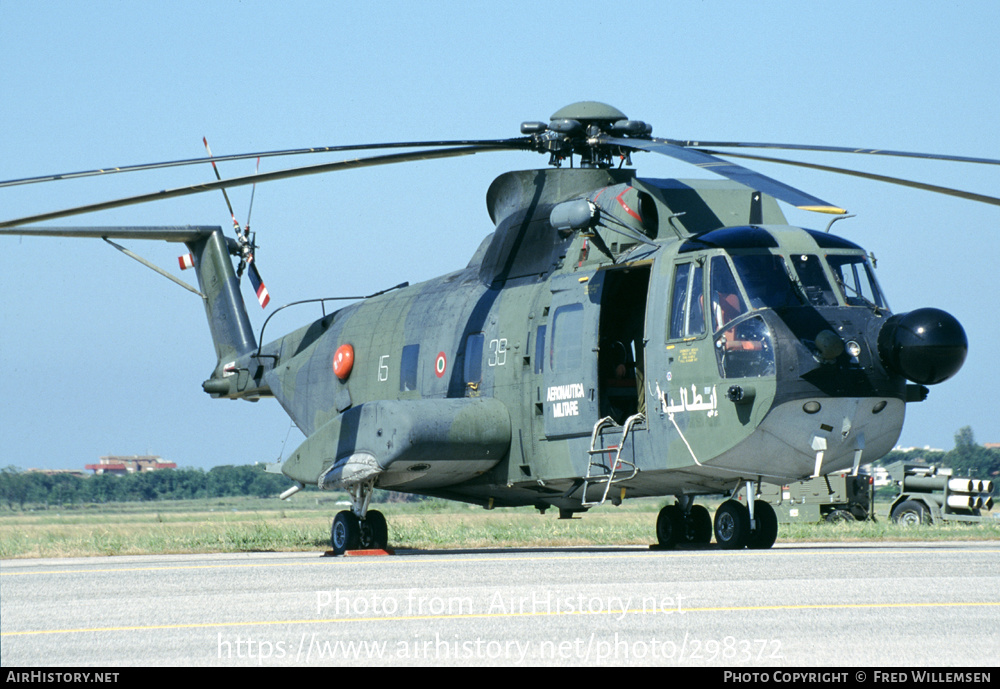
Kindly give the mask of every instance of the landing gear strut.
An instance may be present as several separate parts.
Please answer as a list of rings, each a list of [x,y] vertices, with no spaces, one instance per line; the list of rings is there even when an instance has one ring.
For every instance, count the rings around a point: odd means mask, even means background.
[[[368,549],[385,549],[388,544],[388,530],[386,520],[383,514],[376,510],[367,510],[374,485],[374,479],[366,482],[347,487],[352,503],[351,511],[341,511],[336,516],[331,527],[331,543],[334,555],[343,555],[347,550]]]

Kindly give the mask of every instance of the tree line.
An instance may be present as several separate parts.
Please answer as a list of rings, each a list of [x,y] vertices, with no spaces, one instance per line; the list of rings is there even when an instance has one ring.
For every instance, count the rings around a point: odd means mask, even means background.
[[[952,468],[955,476],[967,476],[983,479],[994,478],[1000,474],[1000,450],[987,448],[976,443],[972,428],[967,426],[954,433],[955,447],[949,451],[913,450],[907,452],[893,451],[874,464],[886,466],[900,460],[911,462],[918,461],[928,464]]]
[[[119,475],[103,474],[85,477],[69,474],[47,474],[39,472],[27,472],[13,466],[0,469],[0,500],[9,507],[22,509],[27,505],[55,506],[76,504],[212,498],[242,496],[268,497],[277,496],[293,484],[288,478],[280,474],[266,473],[262,465],[228,465],[215,467],[207,471],[200,469],[168,469]]]

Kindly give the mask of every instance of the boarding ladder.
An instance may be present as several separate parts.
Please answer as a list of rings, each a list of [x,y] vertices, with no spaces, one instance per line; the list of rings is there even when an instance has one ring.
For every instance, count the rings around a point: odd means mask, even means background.
[[[616,422],[609,416],[602,418],[594,425],[588,453],[588,462],[587,473],[583,480],[583,491],[581,499],[581,506],[589,508],[603,504],[607,499],[611,485],[632,479],[638,474],[638,469],[634,463],[621,459],[621,453],[630,432],[635,424],[645,420],[644,414],[638,413],[628,417],[622,427],[622,433],[619,442],[606,448],[596,449],[598,439],[605,428],[617,427]],[[598,486],[603,483],[605,487],[599,501],[587,501],[588,491],[591,486]],[[609,467],[605,462],[603,455],[614,455]]]

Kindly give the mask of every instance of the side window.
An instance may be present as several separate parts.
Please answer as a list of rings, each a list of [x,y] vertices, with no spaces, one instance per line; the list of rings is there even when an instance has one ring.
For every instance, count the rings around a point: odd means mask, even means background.
[[[702,265],[696,263],[692,272],[691,287],[691,297],[689,301],[686,337],[695,337],[705,334],[705,307]]]
[[[400,371],[400,391],[412,391],[417,389],[417,382],[419,351],[419,344],[405,345],[402,351]]]
[[[714,256],[711,262],[711,303],[712,331],[716,332],[728,323],[747,311],[745,302],[738,288],[734,277],[727,261],[724,256]]]
[[[705,311],[703,277],[703,270],[700,264],[693,263],[683,263],[676,266],[671,303],[671,316],[669,334],[669,339],[680,339],[702,336],[705,332]]]
[[[537,333],[535,345],[534,360],[534,374],[540,374],[543,372],[544,368],[545,338],[547,326],[545,325],[540,325],[537,329]]]
[[[715,345],[720,371],[724,378],[762,377],[775,375],[775,363],[773,339],[772,334],[764,319],[759,316],[755,316],[737,322],[725,328],[725,330],[716,336]]]
[[[467,336],[465,351],[464,378],[467,385],[476,385],[482,381],[482,368],[484,337],[484,333],[474,333]]]
[[[687,287],[691,265],[689,262],[676,266],[671,299],[671,311],[669,339],[679,339],[683,336],[686,317]]]
[[[579,367],[582,359],[583,337],[583,305],[578,303],[557,307],[552,322],[553,329],[549,354],[549,362],[552,371],[567,371]]]

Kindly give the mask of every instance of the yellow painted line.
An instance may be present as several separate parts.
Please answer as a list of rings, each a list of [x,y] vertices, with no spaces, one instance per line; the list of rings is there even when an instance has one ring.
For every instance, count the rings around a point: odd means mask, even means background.
[[[22,631],[0,633],[0,638],[19,636],[135,631],[148,631],[172,629],[193,629],[304,624],[321,624],[424,621],[464,619],[490,619],[555,617],[567,615],[610,615],[621,616],[629,614],[661,615],[728,612],[794,611],[799,610],[859,610],[972,607],[1000,607],[1000,601],[981,602],[895,603],[855,604],[850,603],[744,606],[719,606],[688,608],[677,611],[672,609],[668,612],[644,609],[587,611],[583,610],[561,611],[482,613],[363,617],[232,622],[217,622],[109,627]]]

